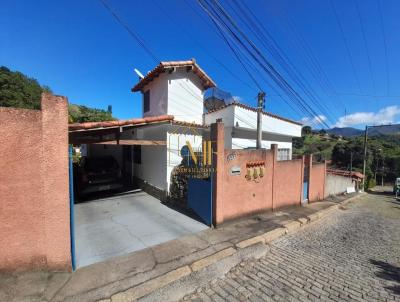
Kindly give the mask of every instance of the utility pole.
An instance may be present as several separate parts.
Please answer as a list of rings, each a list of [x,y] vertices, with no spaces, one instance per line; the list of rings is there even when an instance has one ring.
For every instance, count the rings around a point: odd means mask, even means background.
[[[364,150],[363,167],[363,172],[364,176],[363,181],[363,186],[365,186],[366,167],[367,155],[367,144],[368,128],[375,128],[391,126],[395,126],[397,124],[388,124],[384,125],[370,126],[366,125],[365,128],[364,145]],[[383,163],[382,166],[383,168]],[[382,160],[383,162],[383,159]],[[382,173],[383,175],[383,172]]]
[[[261,145],[262,139],[262,115],[265,99],[265,93],[263,92],[259,92],[258,94],[257,113],[257,134],[256,147],[257,149],[261,149],[262,143]]]
[[[365,186],[366,170],[366,166],[367,148],[367,139],[368,131],[368,127],[366,124],[365,128],[364,143],[364,149],[363,166],[363,176],[364,174],[363,183],[363,190],[365,190]]]
[[[352,168],[353,160],[353,152],[351,152],[350,161],[350,179],[352,176],[352,172],[353,166]]]

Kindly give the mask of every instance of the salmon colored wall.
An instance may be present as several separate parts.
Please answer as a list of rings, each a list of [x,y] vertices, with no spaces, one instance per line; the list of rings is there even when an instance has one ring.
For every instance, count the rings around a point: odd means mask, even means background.
[[[250,150],[246,151],[242,150],[225,150],[225,167],[223,170],[222,182],[218,183],[223,197],[221,206],[223,213],[219,213],[222,217],[222,221],[272,208],[272,170],[273,161],[272,152],[265,150]],[[246,162],[265,161],[265,175],[256,179],[248,180],[245,177],[247,169]],[[241,175],[230,175],[231,167],[240,167],[241,171]],[[235,159],[227,161],[228,156]]]
[[[216,166],[216,175],[214,179],[214,226],[229,220],[254,213],[286,206],[300,205],[303,197],[303,188],[304,166],[311,163],[309,185],[310,201],[320,200],[324,196],[325,176],[325,164],[316,164],[312,167],[312,155],[299,160],[283,161],[277,161],[277,145],[271,145],[271,150],[224,150],[224,126],[221,121],[211,125],[211,139],[213,143],[214,156],[213,160]],[[264,177],[250,180],[246,179],[247,163],[260,161],[265,163]],[[232,166],[240,168],[241,173],[237,175],[231,175]]]
[[[31,110],[0,107],[0,226],[0,270],[14,270],[19,269],[42,268],[54,270],[70,270],[70,264],[69,196],[68,183],[68,121],[67,98],[45,94],[42,97],[42,110]]]
[[[309,194],[309,200],[310,202],[322,200],[325,198],[325,193],[326,171],[326,164],[324,163],[313,163],[310,172]]]
[[[283,161],[278,161],[275,172],[274,187],[275,196],[274,201],[274,208],[284,207],[285,206],[300,205],[301,203],[303,183],[303,171],[304,167],[302,158],[297,160]]]

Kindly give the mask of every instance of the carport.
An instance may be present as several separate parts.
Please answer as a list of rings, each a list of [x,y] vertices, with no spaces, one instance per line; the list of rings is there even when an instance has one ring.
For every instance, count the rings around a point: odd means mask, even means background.
[[[206,229],[206,225],[189,216],[169,207],[159,199],[135,187],[129,187],[127,191],[104,195],[100,194],[93,199],[82,203],[72,204],[72,229],[75,246],[75,264],[77,268],[105,260],[110,258],[139,250]],[[88,144],[118,147],[131,146],[151,146],[155,148],[165,147],[166,141],[152,138],[132,139],[126,139],[126,133],[135,131],[143,127],[172,123],[173,117],[169,116],[159,116],[130,120],[93,123],[73,124],[69,126],[69,143],[75,145]],[[133,151],[129,157],[121,159],[125,172],[131,177],[130,171],[133,167],[134,156]]]
[[[206,229],[207,226],[162,204],[158,199],[142,191],[138,191],[96,200],[75,205],[75,230],[76,252],[76,265],[80,267],[139,250]]]

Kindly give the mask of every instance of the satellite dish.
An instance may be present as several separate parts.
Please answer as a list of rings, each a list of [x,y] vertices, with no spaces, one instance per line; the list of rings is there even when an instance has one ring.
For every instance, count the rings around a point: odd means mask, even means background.
[[[144,77],[142,73],[137,69],[136,68],[134,69],[135,73],[139,76],[139,78],[143,79]]]

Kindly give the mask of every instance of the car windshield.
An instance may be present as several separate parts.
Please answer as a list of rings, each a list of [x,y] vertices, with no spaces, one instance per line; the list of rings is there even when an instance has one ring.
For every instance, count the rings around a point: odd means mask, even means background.
[[[85,169],[91,172],[96,172],[106,170],[110,170],[117,169],[118,165],[116,161],[113,157],[109,156],[105,157],[91,158],[86,158],[85,165]]]

